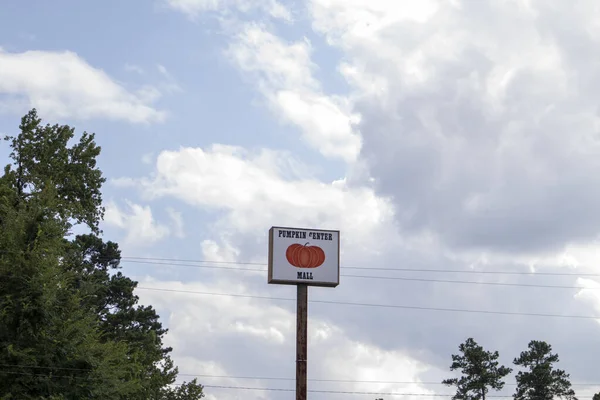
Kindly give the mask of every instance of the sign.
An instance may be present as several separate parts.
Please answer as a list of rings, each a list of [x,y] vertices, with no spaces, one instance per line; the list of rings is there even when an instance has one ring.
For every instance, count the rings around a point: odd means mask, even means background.
[[[269,284],[289,284],[293,285],[302,284],[318,286],[336,287],[339,283],[339,264],[340,242],[339,231],[332,231],[316,229],[309,229],[278,227],[272,227],[269,232],[268,279]]]

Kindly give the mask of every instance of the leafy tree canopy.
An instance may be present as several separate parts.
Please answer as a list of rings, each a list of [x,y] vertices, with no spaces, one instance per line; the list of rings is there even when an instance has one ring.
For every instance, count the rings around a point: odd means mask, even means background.
[[[93,134],[84,133],[76,140],[73,128],[65,125],[42,125],[35,108],[22,118],[19,135],[5,137],[11,148],[11,164],[6,165],[0,184],[0,399],[50,399],[59,400],[82,399],[197,400],[203,397],[202,387],[196,380],[173,387],[178,371],[169,355],[172,349],[163,344],[165,332],[153,307],[139,305],[134,292],[137,283],[120,272],[120,251],[117,244],[101,239],[99,225],[103,217],[101,187],[105,180],[96,165],[96,159],[100,153]],[[70,238],[73,224],[86,224],[91,233]]]

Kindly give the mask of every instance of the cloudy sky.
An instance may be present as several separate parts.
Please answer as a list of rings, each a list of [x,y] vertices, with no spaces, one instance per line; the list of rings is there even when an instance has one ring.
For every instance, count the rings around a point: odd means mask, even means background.
[[[403,393],[415,400],[452,392],[438,383],[449,375],[450,356],[468,336],[500,354],[507,365],[533,338],[551,343],[583,399],[600,390],[600,318],[600,242],[600,100],[600,4],[595,0],[145,0],[86,2],[75,0],[0,0],[0,133],[16,133],[20,117],[34,106],[45,121],[65,123],[95,133],[103,150],[99,164],[108,179],[104,191],[107,213],[103,227],[106,238],[121,243],[124,271],[140,281],[139,297],[157,308],[170,331],[168,338],[184,381],[198,375],[210,399],[292,399],[294,386],[295,288],[266,284],[267,231],[272,225],[340,229],[342,276],[339,288],[311,288],[309,296],[309,390],[311,399],[395,397],[369,393]],[[510,395],[515,387],[509,385],[500,395]]]

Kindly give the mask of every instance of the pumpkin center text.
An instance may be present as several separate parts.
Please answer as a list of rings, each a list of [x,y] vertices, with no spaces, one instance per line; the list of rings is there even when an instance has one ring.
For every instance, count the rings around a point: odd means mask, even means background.
[[[279,237],[289,238],[296,239],[307,239],[307,232],[305,231],[283,230],[279,230]],[[308,238],[315,240],[326,240],[333,241],[333,236],[331,233],[319,232],[308,232]]]

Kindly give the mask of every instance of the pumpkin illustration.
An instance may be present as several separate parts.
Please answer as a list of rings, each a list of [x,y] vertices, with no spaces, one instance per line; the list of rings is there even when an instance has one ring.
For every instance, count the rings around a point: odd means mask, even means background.
[[[316,268],[322,265],[325,260],[325,253],[319,246],[308,246],[309,242],[303,245],[297,243],[289,246],[286,251],[286,258],[291,265],[298,268]]]

